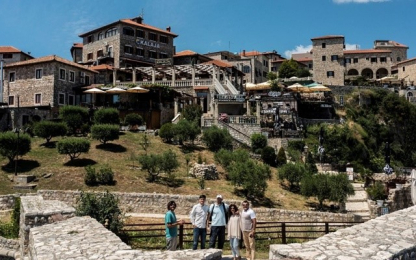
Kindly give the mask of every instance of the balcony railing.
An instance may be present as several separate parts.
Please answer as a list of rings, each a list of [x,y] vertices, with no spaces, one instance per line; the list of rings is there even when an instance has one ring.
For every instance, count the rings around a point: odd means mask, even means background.
[[[245,100],[245,95],[243,94],[216,94],[214,98],[218,100],[220,102],[244,102]]]
[[[255,125],[258,124],[257,121],[257,117],[255,116],[228,116],[228,123],[241,124],[251,125]]]
[[[188,79],[185,80],[177,79],[176,80],[172,82],[172,80],[157,80],[153,83],[152,82],[151,80],[137,81],[133,84],[135,84],[139,86],[153,84],[176,88],[174,87],[183,87],[204,86],[211,86],[213,83],[212,79],[204,79],[194,80],[195,84],[192,84],[192,80]],[[134,83],[132,82],[119,82],[118,81],[117,86],[123,86],[127,87],[128,85]]]

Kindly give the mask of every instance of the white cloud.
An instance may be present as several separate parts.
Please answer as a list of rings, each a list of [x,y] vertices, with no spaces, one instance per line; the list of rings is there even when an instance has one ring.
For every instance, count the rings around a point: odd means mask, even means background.
[[[211,46],[222,46],[222,40],[218,40],[212,43],[211,42]]]
[[[291,58],[292,54],[297,53],[303,53],[310,52],[312,48],[312,45],[302,46],[304,45],[299,45],[295,47],[296,48],[291,50],[287,50],[284,52],[284,56],[287,58]]]
[[[345,44],[345,49],[348,50],[356,50],[360,49],[360,45],[358,44],[347,44],[349,43]]]
[[[366,3],[383,2],[387,2],[391,0],[333,0],[334,3],[339,4],[356,3]]]

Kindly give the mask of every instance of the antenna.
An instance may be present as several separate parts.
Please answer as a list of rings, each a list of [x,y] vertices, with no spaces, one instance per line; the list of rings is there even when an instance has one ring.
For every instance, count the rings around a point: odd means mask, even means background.
[[[141,14],[139,16],[142,18],[144,18],[144,8],[142,8]]]

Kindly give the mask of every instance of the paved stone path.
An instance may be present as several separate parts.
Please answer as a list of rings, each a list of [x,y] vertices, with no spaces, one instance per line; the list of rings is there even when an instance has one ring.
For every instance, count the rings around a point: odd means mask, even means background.
[[[370,212],[367,200],[367,194],[363,186],[365,184],[357,183],[353,183],[354,190],[356,195],[350,196],[347,199],[346,206],[346,210],[349,212],[362,217],[364,221],[369,220],[370,218]]]
[[[379,260],[390,259],[394,260],[403,259],[416,259],[416,206],[391,213],[349,228],[339,230],[312,241],[301,244],[298,243],[285,245],[271,245],[270,248],[271,259],[288,259],[309,260],[313,259],[328,260],[332,259],[347,260]]]

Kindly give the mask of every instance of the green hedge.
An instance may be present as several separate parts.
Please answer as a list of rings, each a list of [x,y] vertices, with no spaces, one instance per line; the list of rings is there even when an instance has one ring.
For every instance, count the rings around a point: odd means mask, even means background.
[[[66,138],[59,141],[57,145],[57,149],[59,154],[66,154],[70,156],[71,161],[76,158],[82,153],[86,153],[89,151],[90,147],[90,141],[86,139],[82,138],[70,137],[71,138]]]
[[[101,143],[105,144],[109,141],[111,141],[119,139],[119,125],[99,124],[95,125],[93,125],[91,129],[91,135],[93,139],[98,139]]]

